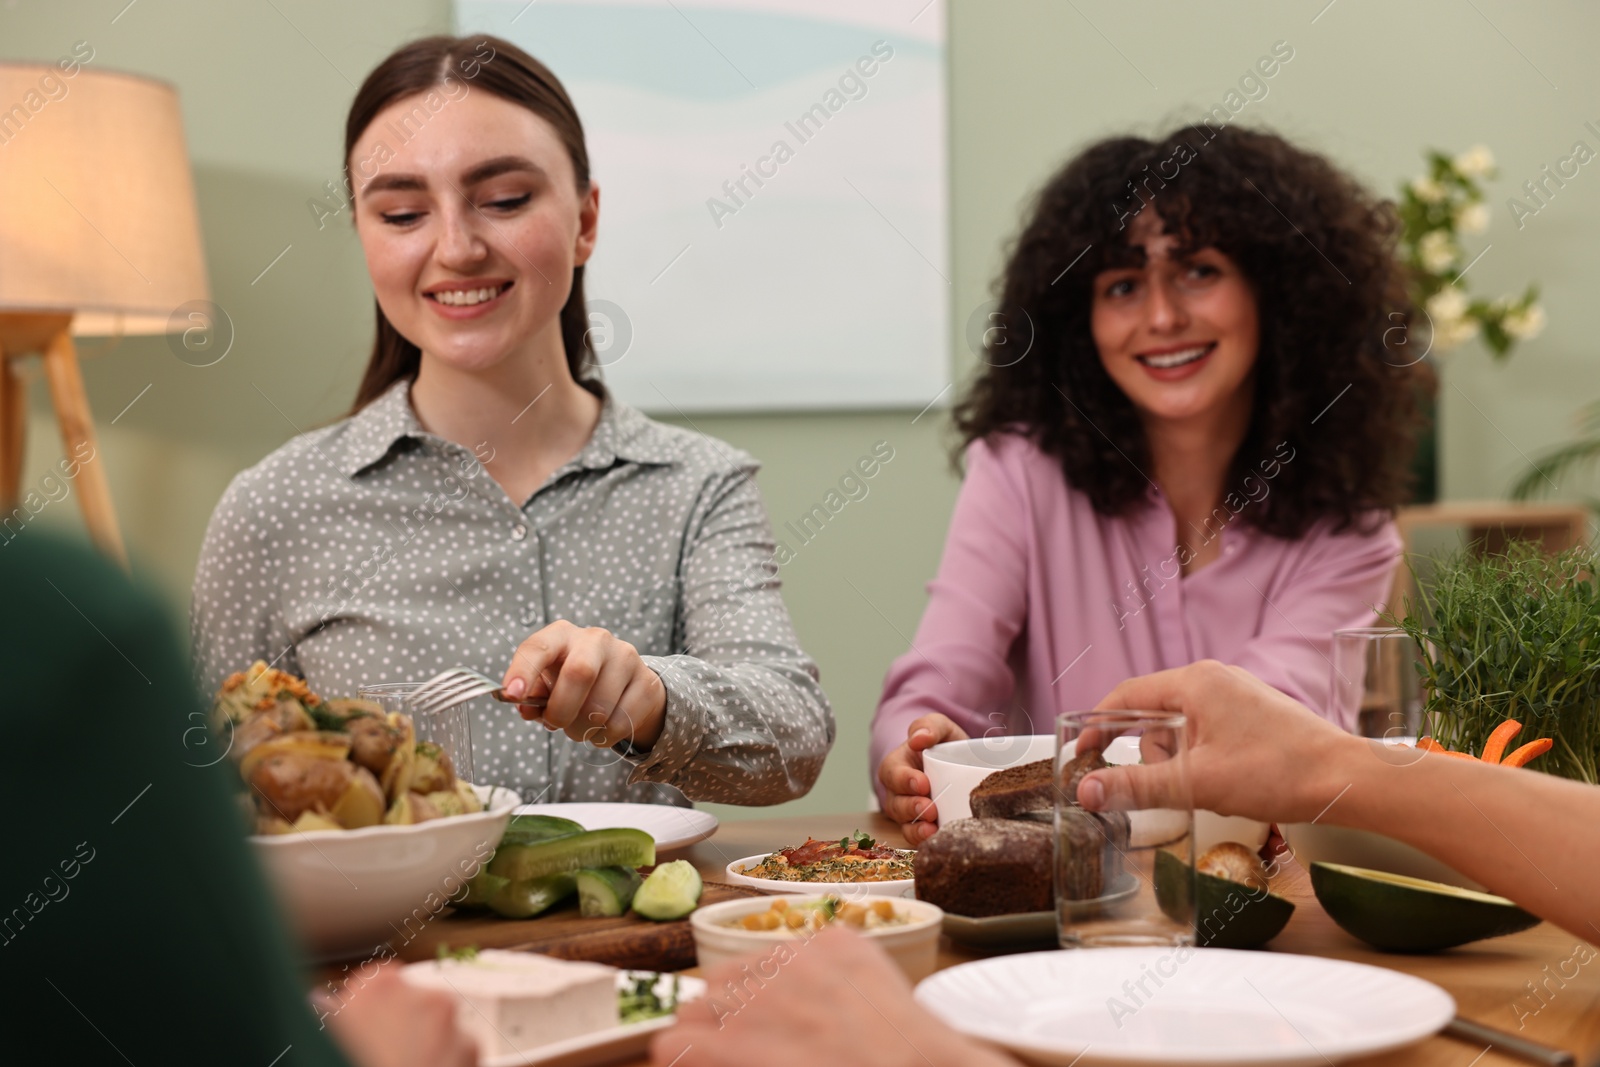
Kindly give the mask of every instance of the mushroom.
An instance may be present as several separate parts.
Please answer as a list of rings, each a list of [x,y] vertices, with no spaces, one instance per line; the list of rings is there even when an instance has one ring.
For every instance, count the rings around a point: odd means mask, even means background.
[[[1197,872],[1222,878],[1262,892],[1267,891],[1268,886],[1266,873],[1256,853],[1240,842],[1224,841],[1211,848],[1197,860],[1196,867]]]

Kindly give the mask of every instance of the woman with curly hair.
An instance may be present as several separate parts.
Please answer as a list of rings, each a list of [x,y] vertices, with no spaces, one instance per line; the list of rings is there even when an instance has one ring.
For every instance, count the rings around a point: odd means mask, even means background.
[[[1051,732],[1057,711],[1088,708],[1126,678],[1209,658],[1239,665],[1329,716],[1329,656],[1334,629],[1373,623],[1401,552],[1391,513],[1405,499],[1415,417],[1413,370],[1391,350],[1413,313],[1393,246],[1399,230],[1395,212],[1328,161],[1268,132],[1188,126],[1155,140],[1121,136],[1093,144],[1046,184],[1010,257],[986,338],[984,364],[954,414],[967,467],[937,578],[911,650],[891,665],[874,721],[872,751],[880,799],[913,844],[933,834],[938,818],[919,754],[934,743],[974,736]]]

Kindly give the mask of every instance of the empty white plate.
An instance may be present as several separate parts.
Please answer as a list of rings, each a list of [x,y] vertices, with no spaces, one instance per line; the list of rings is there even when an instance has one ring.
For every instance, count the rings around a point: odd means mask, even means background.
[[[1060,1065],[1199,1064],[1320,1065],[1406,1046],[1440,1031],[1455,1015],[1454,999],[1432,983],[1387,969],[1338,960],[1286,954],[1215,949],[1141,947],[1062,950],[993,958],[955,966],[927,978],[915,989],[917,1002],[956,1029],[1017,1052],[1035,1062]]]
[[[718,819],[713,814],[695,809],[664,805],[612,802],[576,803],[525,804],[516,808],[513,815],[544,815],[570,819],[590,830],[624,827],[642,830],[654,838],[657,851],[667,851],[684,847],[710,837],[718,827]]]

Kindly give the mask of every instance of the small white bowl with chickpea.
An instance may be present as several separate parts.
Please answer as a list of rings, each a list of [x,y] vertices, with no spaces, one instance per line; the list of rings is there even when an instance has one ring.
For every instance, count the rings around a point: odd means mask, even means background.
[[[935,966],[943,915],[942,909],[923,900],[868,897],[850,901],[836,894],[771,896],[737,900],[702,907],[689,916],[697,947],[699,966],[703,968],[754,954],[768,955],[777,943],[786,943],[797,949],[829,923],[838,923],[874,940],[886,950],[913,983],[932,973]]]

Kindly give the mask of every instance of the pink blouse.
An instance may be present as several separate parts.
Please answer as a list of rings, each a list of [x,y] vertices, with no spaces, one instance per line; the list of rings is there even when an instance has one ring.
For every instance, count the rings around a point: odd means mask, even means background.
[[[1296,541],[1268,536],[1241,520],[1223,526],[1229,512],[1242,515],[1272,492],[1272,481],[1295,456],[1286,445],[1225,502],[1225,509],[1202,533],[1222,538],[1220,556],[1196,572],[1181,576],[1172,511],[1157,488],[1149,489],[1150,505],[1124,517],[1099,516],[1083,493],[1068,486],[1058,461],[1018,434],[969,445],[966,477],[956,505],[941,564],[910,651],[893,661],[872,726],[871,768],[905,740],[909,723],[928,712],[942,712],[974,737],[1007,733],[1052,733],[1057,712],[1091,707],[1126,678],[1211,658],[1238,665],[1329,718],[1332,631],[1372,624],[1387,595],[1402,546],[1393,522],[1334,534],[1324,521]]]

